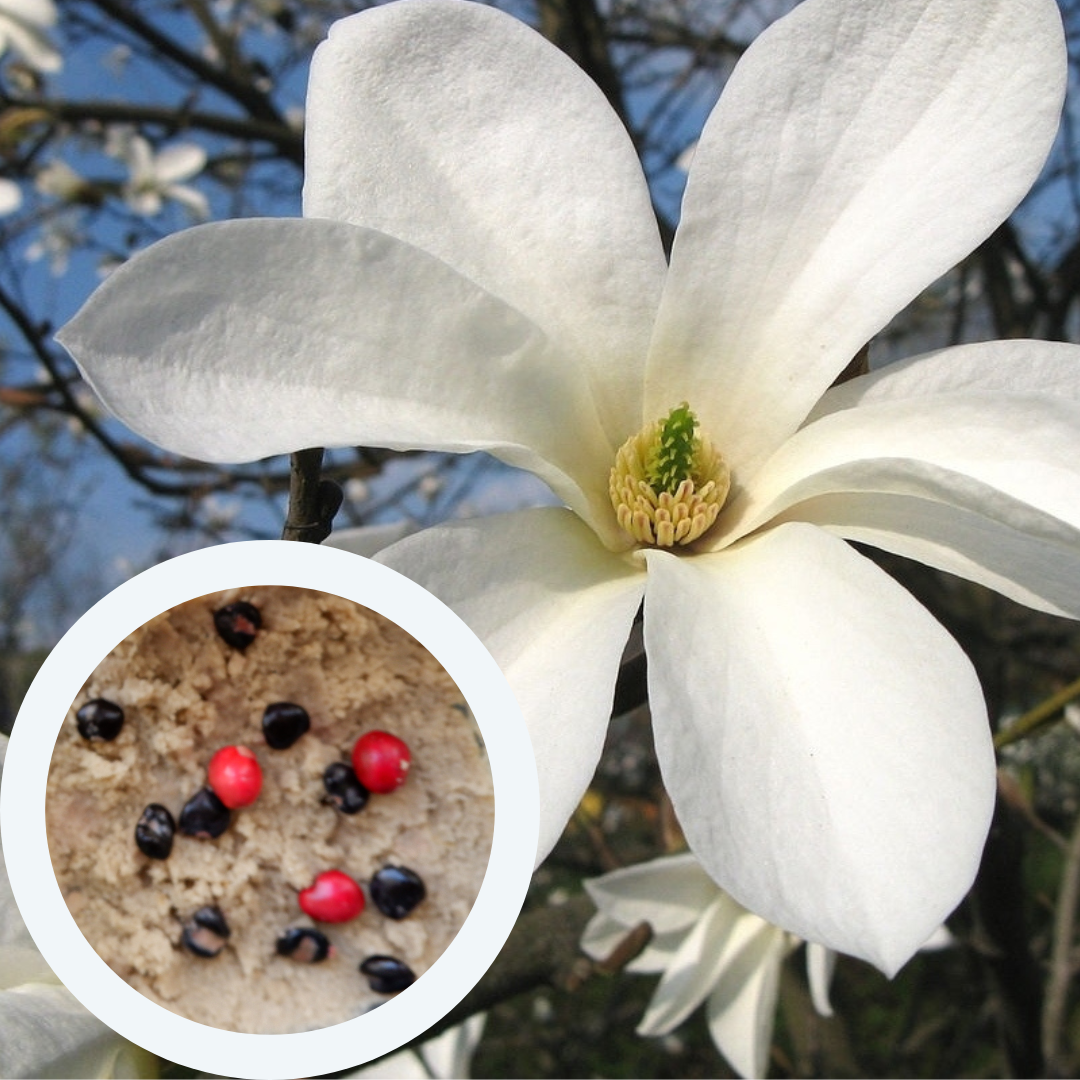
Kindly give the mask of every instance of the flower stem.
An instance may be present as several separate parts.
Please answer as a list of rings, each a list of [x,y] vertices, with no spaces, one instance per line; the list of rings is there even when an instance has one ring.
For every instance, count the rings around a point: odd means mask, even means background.
[[[342,489],[333,481],[320,479],[320,471],[324,452],[322,448],[310,448],[291,454],[289,502],[286,520],[281,539],[286,540],[320,543],[330,535],[332,521],[342,502]]]
[[[1006,729],[998,732],[994,738],[995,749],[999,750],[1008,745],[1024,738],[1053,719],[1068,704],[1080,696],[1080,678],[1066,686],[1024,714]]]

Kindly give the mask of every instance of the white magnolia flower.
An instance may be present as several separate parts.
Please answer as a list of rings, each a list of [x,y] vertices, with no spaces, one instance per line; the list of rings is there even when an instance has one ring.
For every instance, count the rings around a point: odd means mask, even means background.
[[[210,210],[206,196],[196,189],[179,182],[196,177],[206,167],[207,155],[201,146],[191,143],[176,143],[155,153],[150,143],[143,137],[124,127],[110,129],[106,144],[107,151],[125,162],[129,170],[129,176],[122,188],[123,198],[135,213],[150,217],[161,212],[165,201],[170,199],[180,203],[197,219],[209,218]]]
[[[689,844],[714,879],[740,903],[788,931],[895,971],[955,906],[974,878],[994,802],[993,755],[982,696],[969,661],[923,607],[844,540],[868,542],[971,578],[1046,611],[1080,615],[1080,353],[1068,345],[1012,341],[945,350],[828,389],[839,372],[888,319],[994,230],[1036,178],[1056,131],[1066,72],[1062,28],[1054,0],[807,0],[761,35],[740,62],[701,134],[668,267],[634,147],[601,93],[566,57],[520,22],[478,3],[404,0],[339,21],[314,58],[309,89],[304,220],[240,220],[177,233],[117,270],[61,336],[114,414],[154,442],[197,458],[235,462],[320,444],[490,452],[543,478],[567,505],[439,526],[404,540],[379,557],[448,601],[485,641],[509,678],[531,729],[541,784],[543,857],[584,793],[602,749],[620,654],[642,600],[656,753]]]
[[[682,1024],[707,998],[707,1020],[713,1041],[732,1067],[743,1077],[762,1077],[767,1073],[782,962],[800,943],[799,939],[747,911],[716,886],[692,854],[663,857],[583,882],[598,911],[586,927],[581,943],[583,951],[597,961],[608,958],[629,932],[645,921],[654,933],[647,947],[625,967],[627,971],[663,975],[637,1031],[642,1036],[663,1036]],[[807,945],[807,967],[813,1002],[821,1015],[832,1015],[827,993],[836,955],[820,945]]]
[[[119,1036],[86,1010],[52,973],[34,944],[14,902],[3,859],[0,852],[0,1077],[136,1077],[157,1075],[157,1060]],[[8,738],[0,734],[0,768],[6,751]]]
[[[57,22],[57,13],[53,0],[0,0],[0,54],[12,49],[31,68],[41,72],[57,72],[62,66],[62,57],[50,41],[48,32]]]
[[[18,210],[22,203],[22,194],[20,186],[14,181],[6,178],[0,178],[0,216],[5,216]]]
[[[403,1050],[347,1074],[345,1080],[438,1080],[465,1080],[469,1077],[472,1057],[481,1039],[486,1021],[486,1012],[472,1016],[462,1023],[423,1043],[415,1050]]]

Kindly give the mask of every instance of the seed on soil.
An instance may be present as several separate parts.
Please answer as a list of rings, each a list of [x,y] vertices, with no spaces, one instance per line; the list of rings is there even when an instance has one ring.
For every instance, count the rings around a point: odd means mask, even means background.
[[[254,753],[245,746],[227,746],[220,749],[211,757],[207,770],[207,779],[210,787],[227,808],[236,809],[248,806],[255,802],[260,792],[262,784],[262,772]]]
[[[392,919],[399,920],[405,918],[426,897],[426,888],[418,874],[408,868],[388,865],[377,872],[371,880],[369,888],[372,901],[382,913]]]
[[[175,823],[172,815],[167,808],[159,804],[150,804],[144,810],[135,828],[135,838],[137,846],[147,856],[154,859],[167,859],[171,852],[175,830]]]
[[[310,727],[310,717],[303,707],[290,702],[278,702],[266,706],[262,721],[262,726],[265,742],[273,749],[282,750],[291,747]]]
[[[340,870],[328,870],[317,875],[312,886],[299,892],[298,897],[299,906],[308,916],[317,921],[331,923],[346,922],[358,916],[363,910],[365,903],[363,891],[355,880]]]
[[[124,711],[118,704],[99,697],[84,704],[76,713],[77,724],[80,735],[87,740],[98,739],[111,742],[120,734],[124,721]]]
[[[352,752],[352,766],[359,780],[369,791],[382,794],[392,792],[406,781],[411,764],[411,752],[404,741],[390,733],[376,730],[366,733],[358,738]]]
[[[228,828],[231,819],[229,810],[217,795],[209,788],[202,788],[185,805],[180,813],[179,830],[186,835],[198,838],[217,838]]]
[[[334,762],[327,767],[322,777],[326,794],[325,801],[333,805],[344,814],[353,815],[365,807],[369,799],[368,789],[361,784],[352,768],[344,762]]]
[[[402,961],[396,958],[384,955],[375,955],[367,958],[359,965],[359,971],[367,977],[370,988],[377,993],[390,994],[397,993],[405,989],[415,981],[416,977],[413,971]]]
[[[260,611],[253,605],[243,600],[225,606],[214,613],[214,623],[220,637],[229,645],[241,651],[245,650],[254,640],[261,626],[262,621]]]
[[[326,959],[332,953],[332,947],[326,936],[316,929],[305,927],[290,927],[277,939],[276,950],[278,954],[299,963],[318,963]]]
[[[184,925],[182,937],[183,945],[195,955],[206,958],[212,958],[219,954],[231,932],[223,914],[217,906],[204,906],[195,912],[189,921]]]

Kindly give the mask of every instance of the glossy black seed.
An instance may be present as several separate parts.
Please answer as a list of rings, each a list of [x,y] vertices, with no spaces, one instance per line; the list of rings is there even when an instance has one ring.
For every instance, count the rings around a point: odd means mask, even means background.
[[[223,914],[217,906],[204,906],[195,912],[189,921],[184,925],[182,937],[183,945],[198,957],[211,958],[219,954],[231,932]]]
[[[316,929],[304,927],[293,927],[286,930],[278,939],[276,945],[277,953],[300,963],[317,963],[326,959],[329,954],[331,946],[326,936]]]
[[[242,651],[252,643],[261,627],[261,614],[256,607],[246,601],[238,601],[222,608],[214,613],[214,622],[218,633],[227,644]]]
[[[113,702],[99,698],[86,703],[76,713],[78,730],[85,739],[99,739],[112,742],[119,734],[124,722],[124,713],[122,708]]]
[[[267,745],[274,749],[286,749],[294,744],[310,727],[310,720],[307,712],[301,706],[287,702],[277,702],[266,706],[262,722],[263,733]]]
[[[426,888],[421,878],[413,871],[407,868],[388,865],[377,872],[371,880],[369,888],[372,901],[384,915],[396,920],[405,918],[426,897]]]
[[[323,776],[324,787],[327,793],[326,800],[346,814],[355,814],[366,806],[369,799],[369,791],[357,778],[351,766],[343,762],[334,762],[327,767]]]
[[[179,828],[182,833],[199,838],[215,838],[221,835],[230,825],[230,811],[210,788],[203,788],[187,802],[180,813]]]
[[[400,992],[412,984],[416,978],[415,974],[404,962],[393,957],[382,955],[376,955],[366,958],[359,966],[359,970],[365,975],[372,990],[378,993],[390,994]]]
[[[135,837],[137,845],[142,852],[150,858],[159,859],[167,859],[172,849],[175,827],[175,822],[169,810],[160,804],[150,804],[144,810],[135,828]]]

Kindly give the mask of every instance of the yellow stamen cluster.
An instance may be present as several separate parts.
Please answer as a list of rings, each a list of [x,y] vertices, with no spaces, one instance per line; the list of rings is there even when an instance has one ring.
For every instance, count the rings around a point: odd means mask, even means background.
[[[710,441],[694,435],[686,448],[685,461],[679,471],[664,484],[659,482],[657,463],[671,439],[676,420],[685,428],[689,419],[691,433],[697,421],[686,405],[681,405],[665,419],[655,421],[627,440],[619,450],[609,478],[609,494],[620,526],[639,543],[662,547],[688,544],[699,538],[714,524],[730,489],[730,469]]]

